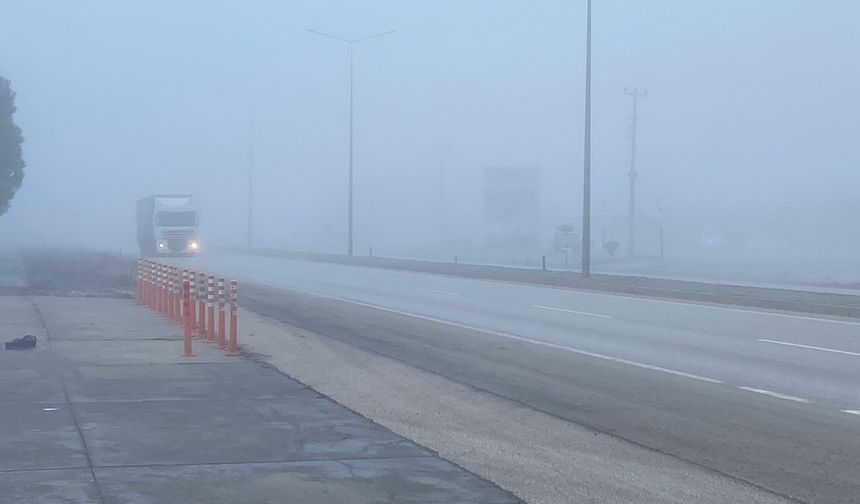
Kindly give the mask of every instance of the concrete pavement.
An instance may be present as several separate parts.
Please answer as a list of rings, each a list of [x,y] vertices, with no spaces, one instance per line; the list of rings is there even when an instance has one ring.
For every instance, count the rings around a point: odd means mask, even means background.
[[[860,435],[860,341],[855,337],[860,326],[857,320],[669,301],[339,265],[225,255],[195,258],[195,266],[277,288],[242,291],[247,305],[289,323],[401,361],[586,426],[597,429],[806,502],[855,502],[860,490]]]
[[[36,350],[0,352],[0,503],[47,502],[82,503],[389,502],[448,502],[501,503],[520,502],[512,495],[374,423],[276,371],[246,358],[230,358],[204,344],[195,345],[196,358],[182,358],[178,328],[127,299],[0,296],[0,326],[4,339],[30,332],[40,339]]]

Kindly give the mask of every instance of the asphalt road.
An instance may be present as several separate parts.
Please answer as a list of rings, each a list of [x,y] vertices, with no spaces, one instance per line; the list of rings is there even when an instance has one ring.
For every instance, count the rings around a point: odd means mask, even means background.
[[[240,288],[240,295],[249,307],[293,324],[414,365],[585,426],[606,432],[805,502],[836,503],[857,502],[860,495],[860,321],[652,299],[342,265],[224,254],[176,260],[182,264],[269,287]]]

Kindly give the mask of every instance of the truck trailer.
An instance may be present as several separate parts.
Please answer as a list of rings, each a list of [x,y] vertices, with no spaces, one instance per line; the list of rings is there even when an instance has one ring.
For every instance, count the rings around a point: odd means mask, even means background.
[[[173,255],[193,255],[200,249],[197,234],[198,216],[190,194],[157,194],[140,199],[137,203],[137,237],[142,256]]]

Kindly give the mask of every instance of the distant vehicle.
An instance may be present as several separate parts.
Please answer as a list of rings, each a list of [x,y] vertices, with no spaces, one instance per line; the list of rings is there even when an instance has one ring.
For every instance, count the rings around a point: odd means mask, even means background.
[[[137,236],[141,254],[145,256],[160,255],[192,255],[198,251],[199,247],[197,236],[198,215],[192,201],[192,196],[188,194],[157,194],[140,199],[137,203]]]

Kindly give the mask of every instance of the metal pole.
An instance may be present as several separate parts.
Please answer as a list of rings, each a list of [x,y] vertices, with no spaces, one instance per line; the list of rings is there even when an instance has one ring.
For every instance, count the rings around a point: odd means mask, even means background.
[[[591,185],[591,72],[592,18],[592,0],[587,0],[587,26],[586,49],[586,75],[585,100],[584,160],[583,175],[583,225],[582,248],[582,277],[587,278],[591,276],[591,260],[590,213]]]
[[[662,201],[662,198],[657,200],[658,207],[657,207],[660,214],[659,240],[659,247],[660,255],[661,259],[664,258],[664,218],[663,220],[664,210]]]
[[[440,250],[444,246],[445,240],[445,230],[447,214],[445,206],[445,195],[446,173],[445,152],[444,147],[439,147],[439,163],[437,173],[437,193],[436,197],[437,201],[436,219],[438,239]]]
[[[353,256],[353,237],[354,221],[353,213],[354,189],[353,182],[354,178],[353,171],[353,159],[354,139],[353,135],[354,127],[354,93],[353,89],[354,85],[354,43],[350,43],[350,75],[349,98],[350,105],[349,122],[349,166],[348,225],[348,256]]]
[[[628,221],[628,256],[635,256],[635,185],[638,174],[636,170],[637,132],[638,120],[638,98],[647,96],[647,92],[639,93],[638,89],[634,88],[632,92],[625,89],[625,94],[633,97],[632,110],[630,169],[628,174],[629,180],[629,198]]]
[[[629,198],[628,221],[628,256],[632,257],[635,253],[635,183],[637,175],[636,170],[636,156],[638,96],[634,89],[633,98],[632,130],[630,163],[630,170],[628,174],[629,180]]]
[[[660,248],[660,257],[664,259],[664,229],[662,225],[661,225],[659,230]]]
[[[253,139],[253,122],[251,128],[251,137],[249,145],[249,156],[248,179],[247,210],[247,248],[251,250],[253,242],[253,197],[254,175],[254,162]]]
[[[349,171],[348,194],[348,256],[353,256],[354,248],[354,198],[353,153],[354,139],[353,135],[354,127],[354,44],[363,41],[384,36],[395,33],[393,30],[374,34],[359,38],[352,39],[348,39],[310,29],[306,31],[349,44],[350,52],[350,66],[349,105],[350,109],[349,116]]]

